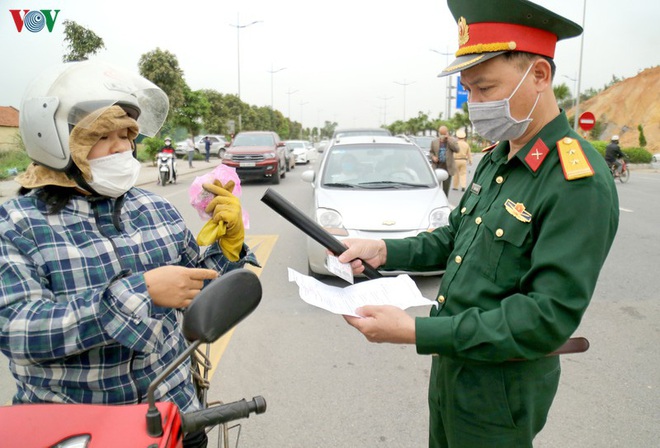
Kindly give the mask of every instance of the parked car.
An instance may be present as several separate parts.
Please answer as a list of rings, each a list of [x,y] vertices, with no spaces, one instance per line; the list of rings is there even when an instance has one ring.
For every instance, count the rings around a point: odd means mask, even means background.
[[[296,164],[308,164],[310,160],[310,154],[314,152],[315,150],[313,146],[310,142],[302,140],[289,140],[285,141],[286,147],[290,149],[293,155]]]
[[[275,184],[279,184],[281,178],[286,178],[286,167],[285,144],[274,131],[245,131],[237,134],[232,143],[227,145],[222,162],[225,165],[235,168],[240,179],[269,179]]]
[[[421,148],[429,161],[431,161],[430,151],[432,142],[438,137],[430,136],[414,136],[410,137],[415,144]]]
[[[316,147],[318,152],[321,153],[327,148],[329,144],[329,140],[327,138],[323,138],[317,145]]]
[[[314,197],[312,216],[325,229],[339,239],[354,237],[379,239],[384,238],[404,238],[448,224],[450,209],[440,182],[448,177],[446,170],[433,170],[419,146],[398,138],[372,136],[368,137],[346,137],[335,143],[325,151],[317,172],[309,169],[301,174],[302,179],[312,184]],[[325,265],[327,250],[315,241],[307,238],[308,273],[313,276],[331,275]],[[436,270],[428,272],[405,272],[414,275],[438,275],[444,271]],[[403,271],[380,271],[385,275],[399,275]]]
[[[227,142],[223,135],[217,135],[207,134],[211,142],[210,154],[221,158],[224,153]],[[203,140],[205,135],[196,137],[194,144],[195,151],[196,153],[205,155],[205,144]],[[187,156],[187,145],[185,140],[176,143],[175,148],[175,155],[183,157]]]
[[[195,142],[195,148],[196,152],[205,155],[205,146],[204,137],[208,136],[211,141],[210,154],[220,158],[223,156],[227,142],[227,141],[223,135],[215,135],[209,134],[205,135],[199,136]]]
[[[652,155],[652,163],[660,163],[660,153],[656,153]]]

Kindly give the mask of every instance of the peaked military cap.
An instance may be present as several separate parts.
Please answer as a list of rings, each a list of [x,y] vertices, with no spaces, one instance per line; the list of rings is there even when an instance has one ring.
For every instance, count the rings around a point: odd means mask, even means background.
[[[509,51],[527,52],[553,58],[557,41],[582,34],[582,28],[575,23],[528,0],[448,0],[448,6],[458,25],[458,49],[455,60],[437,76],[445,76],[471,67]]]

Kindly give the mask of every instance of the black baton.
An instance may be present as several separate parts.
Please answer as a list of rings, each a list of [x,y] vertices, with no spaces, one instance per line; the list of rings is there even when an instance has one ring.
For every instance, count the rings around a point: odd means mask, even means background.
[[[338,240],[317,223],[303,213],[278,193],[268,187],[261,200],[279,214],[310,237],[322,245],[336,256],[346,251],[347,247]],[[370,279],[374,279],[383,277],[378,271],[363,260],[364,270],[364,275]]]

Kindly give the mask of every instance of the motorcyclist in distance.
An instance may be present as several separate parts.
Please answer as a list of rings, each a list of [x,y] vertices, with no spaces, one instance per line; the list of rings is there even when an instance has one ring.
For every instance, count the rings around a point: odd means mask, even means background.
[[[626,156],[620,148],[619,143],[619,136],[614,134],[611,138],[611,142],[607,146],[605,152],[605,159],[610,167],[615,166],[616,168],[615,176],[617,177],[621,175],[622,165],[619,159],[625,158]]]
[[[176,182],[177,177],[177,167],[175,149],[172,145],[172,141],[171,138],[167,137],[164,139],[165,145],[160,151],[161,152],[171,154],[172,158],[170,160],[173,177],[172,175],[172,179]]]

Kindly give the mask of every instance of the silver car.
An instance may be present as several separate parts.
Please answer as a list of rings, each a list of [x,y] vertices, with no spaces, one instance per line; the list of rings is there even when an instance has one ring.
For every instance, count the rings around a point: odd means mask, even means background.
[[[320,225],[340,240],[344,238],[353,237],[378,239],[383,238],[404,238],[448,224],[450,208],[440,182],[448,177],[447,171],[432,169],[421,149],[416,145],[395,137],[344,137],[325,151],[317,172],[312,170],[301,173],[302,180],[312,183],[314,198],[314,208],[312,215]],[[313,276],[331,275],[326,268],[326,249],[309,237],[307,244],[309,274]],[[412,275],[440,275],[443,269],[424,272],[405,272]],[[398,275],[403,271],[380,271],[385,275]]]

